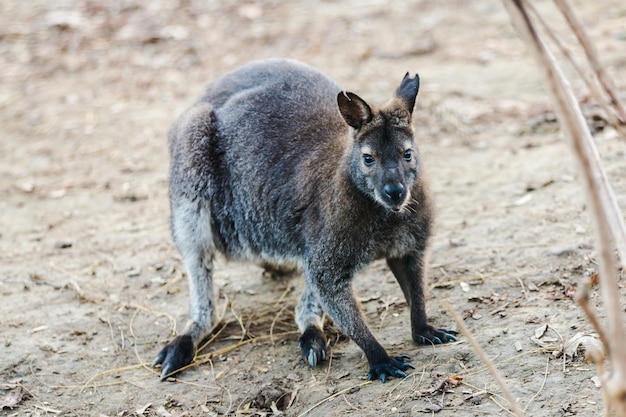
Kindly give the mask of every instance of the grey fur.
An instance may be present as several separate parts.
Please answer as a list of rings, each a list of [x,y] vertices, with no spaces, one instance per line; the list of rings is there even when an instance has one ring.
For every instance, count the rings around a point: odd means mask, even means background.
[[[455,339],[448,331],[427,325],[423,293],[423,262],[431,227],[431,204],[422,176],[418,175],[419,161],[411,124],[413,107],[419,86],[419,78],[406,76],[392,99],[379,108],[372,107],[353,93],[343,93],[337,84],[316,70],[296,61],[275,59],[252,63],[225,75],[207,88],[199,102],[181,116],[170,131],[170,193],[173,237],[188,270],[190,293],[189,321],[183,333],[164,348],[154,362],[163,365],[163,377],[190,361],[189,352],[206,336],[214,321],[214,303],[212,289],[212,261],[215,253],[220,252],[230,259],[280,264],[298,264],[303,268],[306,283],[304,292],[296,311],[296,320],[302,335],[300,342],[303,357],[313,366],[325,358],[327,346],[322,330],[324,312],[363,349],[370,363],[370,378],[405,375],[404,370],[412,366],[404,361],[405,357],[391,358],[367,328],[351,289],[352,275],[376,259],[386,258],[399,282],[411,308],[412,334],[416,342],[444,342]]]

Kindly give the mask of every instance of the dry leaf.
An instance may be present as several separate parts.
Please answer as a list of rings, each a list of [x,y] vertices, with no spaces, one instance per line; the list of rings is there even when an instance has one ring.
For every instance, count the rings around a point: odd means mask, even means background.
[[[146,411],[152,404],[153,403],[148,403],[141,407],[139,408],[134,412],[139,415],[143,415]]]
[[[273,415],[277,416],[281,416],[284,415],[282,411],[279,410],[275,402],[273,400],[269,408],[272,410]]]
[[[544,336],[548,329],[548,325],[546,324],[544,324],[536,329],[534,332],[534,336],[536,339],[540,339]]]
[[[463,379],[463,377],[458,375],[452,375],[454,376],[450,376],[447,381],[452,387],[455,387],[462,383]]]
[[[579,355],[579,349],[582,347],[585,354],[585,359],[589,361],[590,359],[589,354],[597,352],[602,356],[604,356],[603,346],[597,334],[577,333],[564,344],[563,350],[566,355],[573,358]]]
[[[591,380],[594,384],[596,388],[601,388],[602,385],[601,380],[599,376],[593,376],[591,379]]]
[[[27,392],[23,387],[19,387],[19,388],[13,391],[6,395],[0,402],[0,410],[7,408],[12,409],[18,406],[22,401]]]
[[[172,417],[172,414],[167,411],[163,406],[159,406],[156,410],[156,412],[159,416],[164,417]]]

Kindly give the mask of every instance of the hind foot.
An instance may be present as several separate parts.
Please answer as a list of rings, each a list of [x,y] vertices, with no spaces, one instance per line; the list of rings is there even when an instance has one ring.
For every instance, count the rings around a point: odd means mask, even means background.
[[[190,335],[184,335],[176,337],[171,341],[159,352],[152,365],[154,367],[161,364],[161,381],[178,372],[185,366],[191,363],[193,359],[195,351],[192,339]]]
[[[301,350],[303,358],[312,368],[325,359],[327,347],[326,346],[326,338],[320,329],[314,326],[309,326],[300,337],[298,344]]]

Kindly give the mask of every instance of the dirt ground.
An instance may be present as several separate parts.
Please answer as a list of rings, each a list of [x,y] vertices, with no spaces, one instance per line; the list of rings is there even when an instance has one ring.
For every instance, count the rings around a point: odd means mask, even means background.
[[[407,71],[420,73],[422,84],[414,119],[416,134],[438,208],[429,269],[429,318],[440,327],[456,327],[440,301],[449,300],[505,377],[521,408],[530,416],[597,416],[604,408],[594,366],[580,352],[595,340],[591,328],[572,298],[578,285],[596,272],[591,228],[575,166],[552,114],[541,76],[498,1],[468,0],[242,1],[11,0],[0,3],[0,406],[0,414],[10,416],[160,416],[273,415],[300,416],[509,415],[499,388],[462,335],[457,343],[435,347],[414,345],[410,338],[408,308],[393,277],[383,263],[376,263],[355,278],[354,286],[373,331],[390,352],[410,354],[415,368],[406,379],[367,383],[367,362],[356,345],[328,326],[333,357],[313,370],[300,359],[293,311],[302,286],[302,277],[274,280],[256,266],[220,263],[215,283],[224,325],[217,338],[199,353],[198,363],[173,381],[161,382],[149,364],[162,346],[185,323],[187,306],[186,276],[168,231],[166,131],[177,116],[197,98],[206,82],[249,60],[283,55],[315,65],[364,99],[379,103],[387,99]],[[626,3],[617,0],[579,1],[574,4],[621,91],[626,91]],[[626,141],[602,124],[602,114],[589,101],[581,81],[571,82],[596,130],[595,137],[622,209],[626,206]],[[567,46],[575,41],[548,0],[535,3]],[[584,345],[561,356],[562,347],[580,332],[586,336]],[[602,311],[596,288],[591,301]]]

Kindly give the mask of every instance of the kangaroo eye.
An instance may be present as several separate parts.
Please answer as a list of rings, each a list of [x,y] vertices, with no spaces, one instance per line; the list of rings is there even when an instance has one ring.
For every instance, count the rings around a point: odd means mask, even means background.
[[[411,161],[412,157],[412,152],[409,148],[409,150],[406,150],[403,155],[403,159],[408,162],[409,161]]]
[[[374,157],[371,155],[367,154],[363,154],[363,161],[365,165],[369,167],[374,165],[375,161]]]

